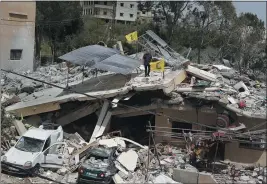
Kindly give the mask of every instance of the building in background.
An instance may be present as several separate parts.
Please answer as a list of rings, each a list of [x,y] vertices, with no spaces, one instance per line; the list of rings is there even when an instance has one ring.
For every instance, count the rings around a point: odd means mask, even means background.
[[[147,12],[143,11],[145,12],[139,11],[137,13],[137,20],[141,23],[147,23],[152,22],[153,18],[153,13],[150,11]]]
[[[81,1],[81,5],[83,8],[83,15],[91,15],[97,18],[103,19],[107,21],[111,20],[111,19],[115,18],[116,22],[127,23],[128,23],[136,21],[137,17],[137,2],[133,2],[129,1],[126,2],[122,1],[118,1],[114,3],[113,1]],[[114,10],[115,14],[112,14]]]
[[[34,66],[34,52],[35,26],[36,6],[36,2],[7,2],[0,2],[0,58],[1,68],[12,70],[33,70]]]

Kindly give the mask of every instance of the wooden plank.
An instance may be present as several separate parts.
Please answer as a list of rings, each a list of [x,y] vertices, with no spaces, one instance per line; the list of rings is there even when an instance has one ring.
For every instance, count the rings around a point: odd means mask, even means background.
[[[69,113],[66,115],[56,120],[56,123],[59,124],[63,126],[75,121],[88,115],[96,111],[100,106],[100,104],[98,103],[94,103],[96,104],[89,105],[81,108]]]

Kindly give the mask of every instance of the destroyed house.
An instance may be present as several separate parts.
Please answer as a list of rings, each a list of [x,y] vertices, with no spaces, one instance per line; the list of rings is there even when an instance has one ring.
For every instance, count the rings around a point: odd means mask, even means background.
[[[149,131],[154,133],[156,143],[163,142],[184,147],[187,140],[220,140],[217,157],[222,160],[226,160],[251,164],[256,163],[266,165],[266,117],[266,100],[262,93],[266,87],[263,83],[260,87],[254,85],[252,80],[245,76],[241,76],[231,68],[220,65],[199,65],[187,63],[175,70],[171,65],[182,65],[180,60],[176,58],[180,63],[170,64],[170,67],[165,67],[164,76],[159,72],[152,71],[150,77],[145,77],[139,66],[138,60],[123,56],[114,51],[98,46],[81,48],[78,52],[69,53],[61,57],[62,59],[88,65],[94,68],[109,71],[69,85],[67,89],[50,88],[35,92],[27,97],[22,101],[5,108],[7,112],[13,113],[17,116],[23,116],[27,124],[38,126],[45,120],[49,119],[56,114],[55,123],[62,125],[65,132],[78,132],[86,141],[91,142],[108,133],[116,132],[127,138],[144,145],[148,144]],[[98,48],[106,50],[104,56],[97,52]],[[231,78],[224,74],[232,70]],[[94,61],[83,59],[87,57],[94,57]],[[131,62],[130,66],[127,62]],[[161,48],[166,49],[166,46]]]

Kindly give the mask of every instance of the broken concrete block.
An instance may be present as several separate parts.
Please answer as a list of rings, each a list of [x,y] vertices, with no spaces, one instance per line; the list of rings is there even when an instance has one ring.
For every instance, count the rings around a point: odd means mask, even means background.
[[[228,99],[231,104],[236,104],[237,102],[233,97],[229,96],[228,95]]]
[[[213,177],[210,173],[199,173],[198,183],[201,184],[212,184],[217,183]]]
[[[248,91],[249,93],[249,90],[246,85],[245,85],[243,81],[241,81],[239,82],[233,86],[234,88],[240,92],[243,92]]]
[[[123,152],[122,154],[118,156],[117,161],[121,163],[124,167],[130,171],[134,171],[134,170],[136,167],[137,163],[138,155],[135,151],[131,150],[130,150],[126,152]]]
[[[57,174],[61,175],[65,175],[66,174],[68,170],[64,167],[60,169],[57,171]]]
[[[179,183],[175,181],[171,178],[163,174],[160,174],[160,175],[156,177],[153,181],[153,183],[157,183],[160,184],[165,183],[163,184],[175,183]]]
[[[220,72],[221,75],[226,78],[231,79],[234,77],[235,73],[235,71],[233,70],[231,70],[226,72],[224,71],[225,72]]]
[[[174,168],[173,173],[173,179],[178,182],[185,183],[197,184],[198,182],[198,174],[199,176],[198,172],[185,170],[176,168]]]
[[[124,183],[124,180],[117,174],[116,173],[113,177],[113,180],[115,184],[117,184]]]
[[[213,73],[207,72],[205,71],[189,65],[187,69],[186,68],[186,72],[188,72],[188,73],[197,77],[204,80],[211,81],[215,81],[216,79],[216,75],[212,74]]]
[[[13,123],[16,128],[17,131],[20,136],[22,136],[27,130],[22,122],[18,120],[14,120]]]
[[[249,181],[250,180],[249,176],[241,176],[240,179],[242,181]]]
[[[128,176],[123,172],[121,171],[119,171],[118,174],[122,179],[127,179]]]
[[[263,176],[258,176],[258,180],[262,181],[263,180]]]
[[[67,147],[69,155],[70,154],[71,155],[73,153],[74,149],[73,147]]]
[[[230,70],[231,70],[233,69],[223,65],[213,65],[214,68],[216,68],[221,71],[226,72]]]
[[[124,141],[118,138],[112,138],[114,139],[109,139],[99,140],[99,144],[102,145],[109,147],[115,147],[120,146],[124,148],[126,147],[126,145]]]
[[[126,175],[128,175],[128,171],[127,171],[122,167],[120,163],[116,161],[115,163],[115,167],[120,171],[124,173]]]
[[[258,176],[257,172],[253,172],[252,175],[252,177],[257,177]]]
[[[78,172],[74,173],[72,173],[68,175],[68,177],[67,182],[70,183],[76,183],[78,176]]]

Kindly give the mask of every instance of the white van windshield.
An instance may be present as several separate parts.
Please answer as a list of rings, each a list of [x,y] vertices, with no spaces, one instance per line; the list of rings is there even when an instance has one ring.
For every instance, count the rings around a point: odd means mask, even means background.
[[[16,149],[27,152],[41,152],[42,150],[43,144],[44,146],[44,141],[42,140],[22,136],[19,140],[15,146]]]

